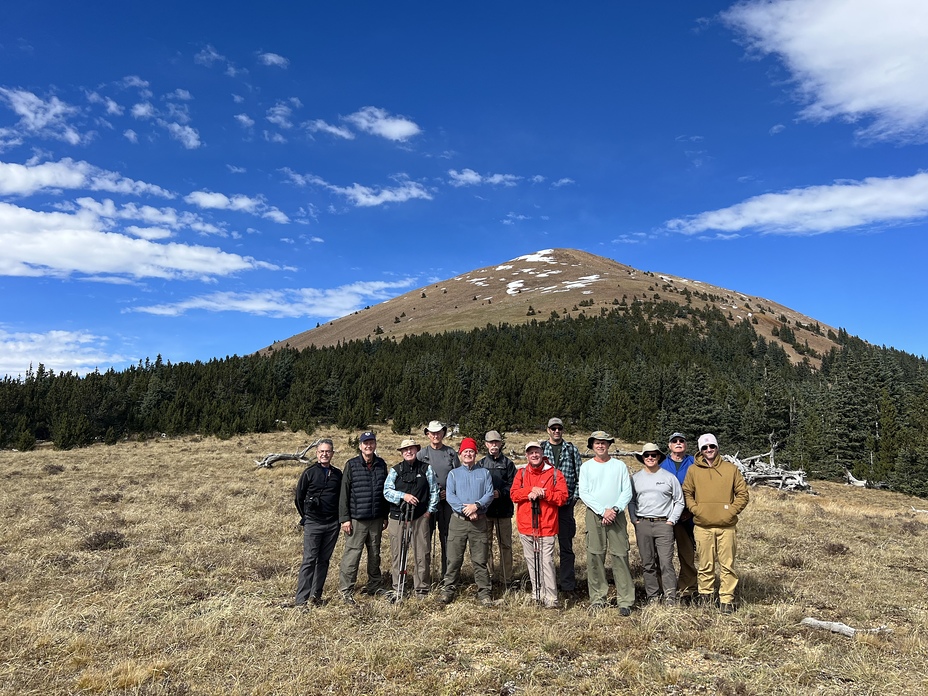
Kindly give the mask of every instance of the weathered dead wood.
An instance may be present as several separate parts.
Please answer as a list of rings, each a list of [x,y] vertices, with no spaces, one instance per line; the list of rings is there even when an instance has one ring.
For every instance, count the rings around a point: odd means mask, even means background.
[[[256,468],[273,468],[273,464],[279,461],[295,461],[305,464],[310,464],[313,460],[307,458],[306,455],[309,450],[317,446],[319,440],[317,439],[310,444],[304,449],[291,454],[289,453],[272,453],[267,455],[261,460],[255,460]]]
[[[911,508],[913,513],[919,513],[928,514],[928,509],[917,509],[912,506]]]
[[[885,626],[869,629],[856,629],[840,622],[830,622],[817,620],[810,617],[806,617],[799,623],[808,627],[827,630],[848,637],[853,637],[859,633],[892,633],[891,629]]]
[[[774,465],[775,446],[768,452],[741,459],[736,455],[723,455],[724,459],[734,464],[738,467],[748,484],[752,486],[765,485],[784,490],[807,490],[811,487],[806,481],[806,473],[802,470],[785,470]],[[767,461],[763,461],[765,457]]]

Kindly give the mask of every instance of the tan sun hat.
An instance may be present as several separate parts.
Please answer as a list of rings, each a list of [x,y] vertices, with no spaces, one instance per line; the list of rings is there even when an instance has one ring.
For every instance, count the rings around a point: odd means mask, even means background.
[[[594,431],[588,439],[588,448],[592,449],[593,441],[596,440],[601,440],[609,442],[610,444],[614,443],[614,439],[611,435],[604,431],[598,430],[599,431]]]
[[[659,456],[658,464],[662,463],[666,457],[659,447],[659,446],[653,443],[646,443],[640,452],[633,453],[640,463],[644,464],[644,454],[650,452],[657,452]]]
[[[436,433],[442,431],[447,431],[447,427],[438,420],[432,420],[424,430],[423,434],[427,435],[429,432]]]
[[[415,447],[419,450],[421,450],[421,446],[414,439],[408,438],[402,441],[400,445],[397,449],[397,451],[401,451],[409,447]]]

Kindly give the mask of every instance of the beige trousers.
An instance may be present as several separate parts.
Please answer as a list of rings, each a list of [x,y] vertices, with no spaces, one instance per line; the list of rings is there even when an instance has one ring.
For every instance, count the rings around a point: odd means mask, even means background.
[[[693,528],[696,543],[698,592],[702,596],[713,596],[717,569],[719,576],[719,602],[724,603],[733,603],[739,580],[735,570],[736,540],[736,527],[702,527],[697,525]]]

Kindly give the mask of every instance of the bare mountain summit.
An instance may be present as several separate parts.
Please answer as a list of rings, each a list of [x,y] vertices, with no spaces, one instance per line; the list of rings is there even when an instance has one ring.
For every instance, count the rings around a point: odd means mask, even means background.
[[[828,351],[835,343],[827,337],[831,328],[773,301],[673,275],[639,270],[603,257],[574,249],[546,249],[423,287],[308,330],[263,349],[321,347],[364,338],[401,339],[407,335],[479,328],[491,324],[515,324],[558,317],[597,316],[613,310],[627,311],[639,300],[646,317],[654,304],[668,302],[681,306],[675,317],[666,311],[657,313],[651,321],[686,321],[685,307],[716,307],[733,323],[749,319],[757,333],[770,340],[781,341],[792,360],[801,360],[804,346],[820,354]]]

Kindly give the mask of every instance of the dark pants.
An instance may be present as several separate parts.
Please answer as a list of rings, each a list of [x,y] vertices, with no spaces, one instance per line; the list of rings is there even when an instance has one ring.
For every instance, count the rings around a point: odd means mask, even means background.
[[[311,599],[321,599],[324,584],[327,576],[330,560],[338,540],[340,526],[337,520],[331,523],[323,524],[308,521],[304,524],[303,539],[303,560],[299,570],[295,604],[299,605],[304,604]]]
[[[447,559],[447,542],[448,538],[450,521],[453,514],[453,511],[449,503],[444,500],[440,500],[438,506],[434,519],[440,547],[440,559],[441,563],[440,572],[440,577],[443,577],[447,571],[448,560]]]
[[[558,520],[559,524],[558,539],[560,564],[559,571],[559,581],[560,589],[565,592],[570,592],[576,590],[575,558],[573,543],[576,532],[576,521],[574,516],[575,501],[561,506],[558,510]]]
[[[665,600],[677,600],[677,577],[673,567],[674,543],[674,528],[665,521],[651,521],[641,518],[635,525],[637,544],[642,562],[645,593],[648,600],[659,599],[662,591]]]
[[[340,569],[339,580],[339,588],[344,596],[353,593],[357,579],[362,554],[366,549],[367,557],[367,571],[368,579],[365,592],[372,593],[382,586],[381,559],[381,544],[384,519],[362,520],[352,519],[352,534],[346,537]]]

